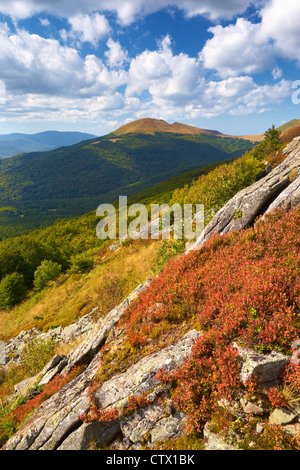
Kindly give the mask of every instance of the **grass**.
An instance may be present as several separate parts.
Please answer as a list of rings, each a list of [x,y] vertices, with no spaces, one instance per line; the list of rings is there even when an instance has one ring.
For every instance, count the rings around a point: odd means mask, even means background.
[[[7,341],[23,330],[27,330],[35,326],[45,331],[56,326],[66,326],[77,321],[82,316],[90,312],[94,307],[98,307],[98,316],[102,315],[108,312],[124,299],[137,285],[143,282],[151,273],[151,266],[160,245],[155,240],[133,242],[115,252],[108,252],[105,259],[98,259],[93,269],[88,274],[63,274],[60,278],[60,284],[52,283],[40,293],[31,292],[26,301],[9,311],[0,311],[0,336],[2,340]]]

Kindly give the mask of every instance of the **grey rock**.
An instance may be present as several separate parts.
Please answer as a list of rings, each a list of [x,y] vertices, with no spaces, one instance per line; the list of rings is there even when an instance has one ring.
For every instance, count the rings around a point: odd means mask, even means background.
[[[158,441],[162,441],[170,439],[174,439],[179,437],[183,434],[186,421],[186,417],[184,413],[178,412],[172,416],[166,417],[159,421],[150,432],[151,438],[151,445]]]
[[[273,208],[283,205],[284,198],[287,198],[289,205],[294,206],[299,204],[299,182],[297,178],[292,184],[291,177],[295,178],[300,175],[300,142],[297,137],[285,150],[287,157],[284,161],[263,178],[246,188],[240,191],[221,208],[215,215],[211,221],[203,231],[193,246],[189,247],[188,251],[201,249],[204,243],[212,237],[216,233],[223,235],[233,231],[241,230],[252,224],[258,215],[263,215],[269,208],[272,203]]]
[[[285,425],[283,428],[284,430],[285,431],[290,434],[294,436],[300,433],[300,423],[296,423],[294,424]]]
[[[239,449],[232,445],[226,443],[221,436],[217,434],[210,431],[209,429],[210,423],[206,423],[205,428],[204,426],[203,436],[205,440],[205,450],[222,451],[235,451],[239,450]]]
[[[242,407],[244,412],[247,414],[260,415],[264,413],[264,409],[260,406],[247,400],[244,398],[243,397],[240,401]]]
[[[5,365],[6,363],[6,356],[5,343],[2,341],[0,341],[0,365]]]
[[[129,416],[122,420],[120,425],[122,433],[125,439],[128,439],[131,443],[135,443],[143,440],[143,438],[155,425],[158,421],[165,417],[165,413],[161,406],[157,403],[135,411],[131,416]]]
[[[171,371],[177,368],[186,358],[191,352],[192,347],[196,341],[202,334],[195,330],[191,330],[177,343],[142,359],[137,363],[132,366],[125,372],[112,378],[103,384],[95,393],[95,400],[98,407],[108,408],[112,406],[118,409],[126,405],[129,396],[138,396],[149,392],[160,385],[155,376],[159,370]]]
[[[296,417],[298,416],[291,411],[279,408],[274,410],[271,414],[269,418],[269,422],[272,424],[281,425],[286,425],[290,424],[295,421]]]
[[[238,351],[241,357],[241,365],[240,378],[245,383],[252,377],[257,377],[262,384],[271,383],[279,379],[280,372],[290,360],[290,358],[275,351],[268,355],[264,355],[252,350],[241,347],[234,342],[233,345]]]
[[[75,431],[71,433],[57,449],[58,450],[89,450],[92,444],[96,444],[96,448],[106,447],[120,432],[120,426],[118,422],[111,423],[97,422],[93,422],[84,424]]]
[[[16,394],[22,396],[26,396],[29,389],[35,386],[39,377],[35,376],[24,380],[14,386],[15,395]]]
[[[84,448],[90,445],[88,436],[95,437],[96,430],[100,428],[84,425],[79,417],[89,410],[91,404],[88,394],[88,387],[98,371],[101,351],[94,358],[86,369],[81,374],[42,404],[6,444],[2,450],[54,450],[58,448],[66,450],[75,446],[79,449]],[[154,388],[160,387],[159,381],[155,378],[156,372],[162,368],[166,370],[177,368],[191,351],[193,345],[200,333],[193,330],[188,333],[177,343],[147,357],[135,364],[124,373],[105,382],[95,393],[97,406],[107,409],[114,407],[121,411],[129,396],[134,395],[140,395],[145,392],[153,393]],[[115,439],[118,428],[113,421],[103,433],[103,439],[100,435],[96,440],[99,446],[103,444],[104,435],[110,435],[111,442]],[[133,444],[137,448],[141,445],[139,441]]]
[[[87,360],[91,360],[105,342],[108,334],[120,319],[128,306],[148,285],[147,281],[146,283],[140,285],[118,306],[111,311],[104,319],[100,319],[96,324],[92,332],[89,336],[88,340],[84,342],[73,350],[68,357],[68,363],[61,373],[64,376],[68,374],[75,365]]]
[[[300,204],[300,175],[284,190],[280,194],[271,205],[270,205],[265,214],[266,215],[278,208],[289,208],[293,209],[295,207]]]

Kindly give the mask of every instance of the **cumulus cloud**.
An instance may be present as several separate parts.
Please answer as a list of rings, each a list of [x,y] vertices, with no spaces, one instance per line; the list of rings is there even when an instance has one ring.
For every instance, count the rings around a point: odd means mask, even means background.
[[[225,27],[219,25],[208,29],[214,35],[212,39],[208,40],[200,55],[201,61],[202,59],[205,68],[217,70],[221,77],[235,76],[241,74],[250,74],[259,73],[270,68],[273,64],[275,59],[275,51],[272,43],[262,41],[260,31],[261,25],[252,23],[240,17],[236,23]]]
[[[260,37],[261,41],[273,40],[278,54],[279,55],[284,58],[295,60],[300,64],[299,49],[300,51],[300,32],[299,23],[297,20],[300,16],[300,2],[293,0],[271,0],[261,12],[262,20],[260,30]]]
[[[273,79],[281,78],[281,71],[274,65],[276,58],[282,58],[294,60],[300,65],[299,51],[300,47],[300,31],[298,23],[295,19],[300,17],[300,3],[293,0],[270,0],[259,13],[261,21],[257,23],[253,23],[243,18],[238,18],[235,24],[231,24],[225,27],[218,25],[208,29],[214,35],[207,42],[200,54],[204,67],[216,70],[222,78],[242,74],[251,74],[260,73],[269,69],[273,70]]]
[[[128,81],[127,95],[140,94],[147,89],[151,95],[154,102],[158,103],[162,101],[172,102],[178,104],[194,99],[201,86],[201,68],[198,60],[183,53],[178,55],[174,55],[171,49],[171,39],[167,35],[162,41],[157,51],[145,51],[132,60],[130,65]]]
[[[239,76],[227,77],[221,80],[214,80],[208,81],[200,61],[185,54],[175,55],[172,50],[170,39],[167,35],[162,42],[158,50],[154,51],[145,51],[131,61],[128,78],[127,96],[135,96],[141,99],[140,117],[147,112],[152,115],[179,116],[185,118],[210,117],[228,113],[233,114],[248,114],[264,108],[272,103],[279,103],[291,93],[291,83],[284,80],[274,85],[257,85],[251,76]],[[151,98],[142,102],[142,96],[146,90]]]
[[[214,20],[218,18],[230,18],[237,14],[244,12],[250,4],[256,3],[260,4],[262,0],[227,0],[225,3],[224,0],[122,0],[74,0],[71,2],[68,0],[9,0],[0,0],[0,12],[11,16],[15,18],[26,18],[36,13],[47,12],[68,18],[79,13],[88,14],[98,11],[111,11],[116,13],[120,21],[126,24],[130,24],[139,15],[146,15],[171,6],[176,7],[184,11],[187,16],[206,15]]]
[[[111,38],[110,37],[107,43],[108,51],[104,51],[106,52],[104,54],[107,59],[108,65],[112,67],[119,67],[129,60],[127,51],[124,50],[118,41],[115,41]]]
[[[109,70],[100,59],[93,55],[89,55],[82,59],[76,49],[61,45],[56,39],[46,39],[35,34],[30,34],[24,30],[20,30],[12,34],[6,24],[1,24],[0,29],[0,39],[1,43],[0,56],[1,66],[0,79],[5,81],[8,90],[17,94],[33,93],[46,95],[71,96],[112,93],[126,81],[126,71]]]
[[[96,46],[99,40],[105,36],[110,32],[110,27],[106,17],[98,13],[96,13],[90,16],[86,14],[79,14],[75,16],[70,17],[69,21],[72,27],[71,36],[74,35],[78,37],[81,42],[88,42]]]

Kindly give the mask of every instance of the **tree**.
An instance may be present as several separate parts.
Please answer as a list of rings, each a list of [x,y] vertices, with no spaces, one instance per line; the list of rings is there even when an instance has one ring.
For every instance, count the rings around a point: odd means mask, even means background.
[[[270,150],[271,151],[275,151],[279,149],[282,144],[282,142],[280,139],[280,131],[279,131],[276,129],[274,123],[271,128],[270,128],[264,133],[265,137],[265,140]]]
[[[15,272],[5,276],[2,280],[0,284],[0,307],[4,309],[9,309],[18,303],[24,298],[26,293],[26,289],[23,275],[19,273]]]
[[[46,286],[49,281],[54,281],[59,283],[59,280],[57,279],[61,273],[61,266],[57,263],[50,260],[44,260],[35,272],[34,277],[34,286],[36,290],[40,291]]]

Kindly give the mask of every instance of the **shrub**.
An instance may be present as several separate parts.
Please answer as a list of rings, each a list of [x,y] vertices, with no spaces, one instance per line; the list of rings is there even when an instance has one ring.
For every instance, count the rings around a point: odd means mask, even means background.
[[[24,299],[26,292],[26,288],[24,282],[24,278],[22,274],[16,272],[11,274],[6,275],[2,280],[0,284],[0,307],[4,309],[9,309]]]
[[[185,244],[184,240],[164,240],[161,244],[159,249],[155,260],[152,267],[153,273],[157,274],[161,272],[166,264],[173,258],[179,254],[183,253],[185,248]]]
[[[94,264],[94,260],[91,258],[86,258],[83,254],[79,254],[79,255],[74,256],[71,260],[70,272],[75,273],[84,273],[88,271],[92,268]]]
[[[61,273],[61,266],[57,263],[50,260],[44,260],[35,272],[34,277],[34,286],[37,291],[41,290],[47,285],[49,281],[55,281],[59,284],[58,277]]]
[[[146,345],[149,354],[148,339],[155,328],[161,331],[150,345],[154,349],[158,340],[160,347],[172,338],[180,337],[184,323],[187,330],[192,327],[205,332],[194,346],[189,360],[170,377],[158,377],[177,386],[172,396],[176,406],[187,414],[188,432],[201,431],[203,425],[209,418],[220,398],[225,397],[230,400],[239,393],[245,394],[245,387],[239,380],[239,359],[235,349],[231,347],[233,341],[266,354],[276,350],[285,354],[289,353],[294,340],[300,337],[299,305],[300,285],[299,271],[300,221],[300,209],[291,211],[279,210],[269,214],[264,223],[259,223],[253,228],[240,232],[233,232],[224,236],[216,235],[204,245],[202,249],[171,261],[143,293],[131,303],[120,322],[120,326],[126,327],[128,340],[133,346]],[[300,393],[300,368],[295,366],[284,378],[284,385]],[[279,403],[280,394],[273,391],[270,396],[273,403]]]
[[[34,376],[39,373],[52,357],[54,352],[55,346],[55,341],[50,339],[46,341],[37,340],[33,339],[26,345],[22,352],[20,356],[22,362],[22,366],[25,371],[29,377]]]

